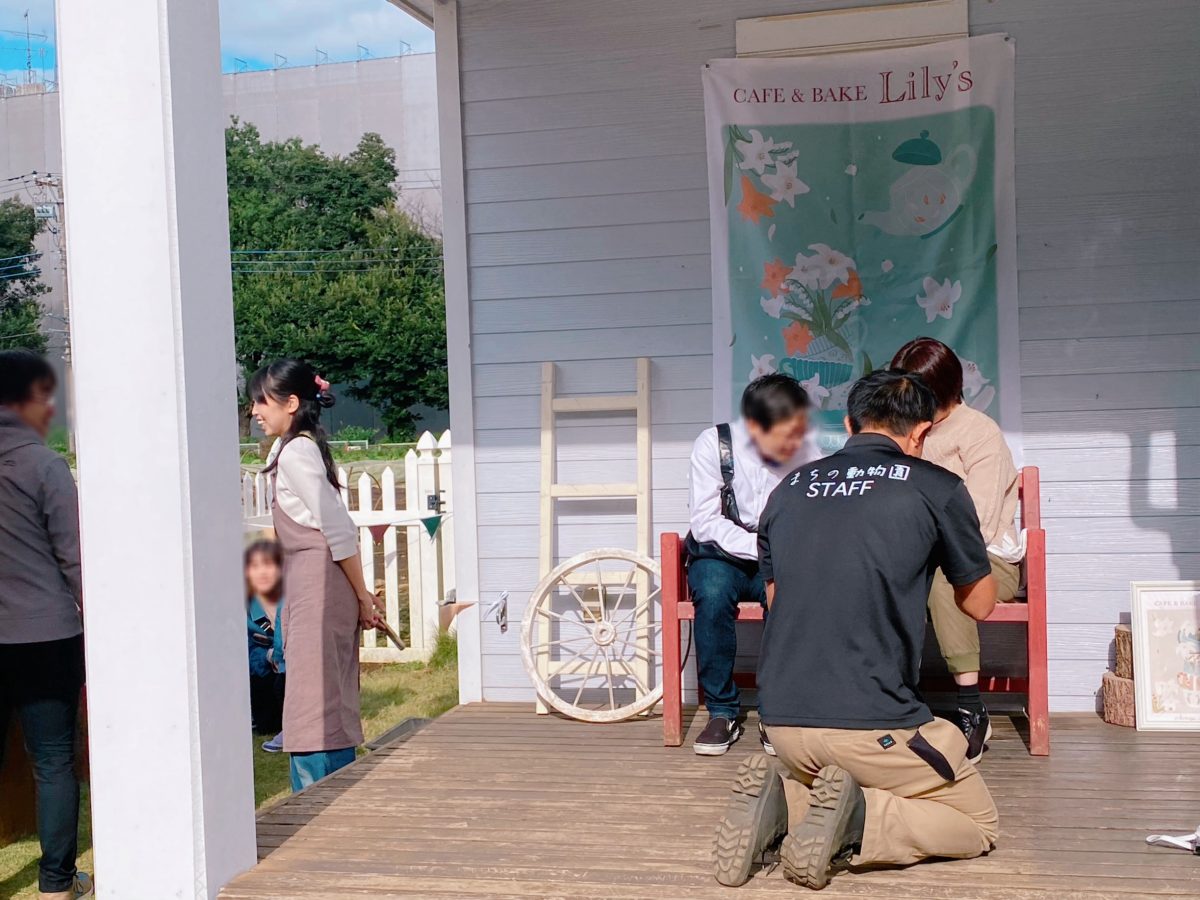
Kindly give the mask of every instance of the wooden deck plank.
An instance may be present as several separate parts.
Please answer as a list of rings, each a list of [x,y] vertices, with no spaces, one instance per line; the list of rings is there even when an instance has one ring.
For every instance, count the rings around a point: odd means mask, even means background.
[[[734,897],[710,875],[709,844],[733,768],[747,752],[758,752],[754,731],[726,757],[702,760],[685,748],[663,748],[658,717],[603,727],[533,714],[525,705],[479,704],[452,711],[403,744],[382,749],[334,777],[265,811],[259,818],[260,865],[221,892],[224,899],[384,897],[547,898],[646,900]],[[1001,834],[997,850],[982,859],[842,875],[822,894],[827,897],[884,896],[898,900],[1011,900],[1200,896],[1200,860],[1177,851],[1147,847],[1146,833],[1191,831],[1200,812],[1200,756],[1193,737],[1112,728],[1087,715],[1055,718],[1051,758],[1030,758],[1013,723],[1002,718],[982,769],[1000,808]],[[736,897],[797,895],[776,871],[758,873]],[[692,718],[693,735],[704,722]]]

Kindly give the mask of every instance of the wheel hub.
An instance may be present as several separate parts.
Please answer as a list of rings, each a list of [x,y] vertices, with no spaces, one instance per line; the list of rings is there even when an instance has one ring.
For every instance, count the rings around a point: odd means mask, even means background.
[[[599,622],[593,628],[592,633],[593,639],[598,646],[609,646],[616,640],[617,634],[616,629],[610,622]]]

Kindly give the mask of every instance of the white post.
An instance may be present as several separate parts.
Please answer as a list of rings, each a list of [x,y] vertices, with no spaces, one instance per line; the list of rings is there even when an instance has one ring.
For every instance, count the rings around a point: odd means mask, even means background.
[[[374,538],[369,528],[359,528],[360,559],[365,582],[369,590],[374,591],[376,586]],[[373,483],[368,473],[364,471],[358,479],[358,509],[362,512],[371,512],[373,508]],[[363,647],[373,649],[377,647],[377,631],[373,629],[362,631],[361,642]]]
[[[451,431],[446,430],[438,441],[440,452],[438,459],[438,474],[437,483],[444,503],[443,512],[449,519],[448,523],[444,523],[439,533],[442,551],[441,566],[442,595],[447,599],[456,588],[454,545],[452,450]],[[444,626],[450,634],[457,636],[458,630],[458,617],[454,616]]]
[[[439,601],[441,588],[438,538],[433,538],[422,528],[419,533],[421,569],[422,573],[420,599],[423,623],[423,657],[428,658],[436,642],[439,626]],[[439,498],[437,479],[437,442],[431,433],[426,430],[417,442],[417,487],[416,498],[422,512],[429,513],[427,497]]]
[[[394,630],[400,631],[399,610],[399,575],[397,526],[389,526],[384,534],[383,545],[385,584],[385,599],[387,620]],[[382,509],[386,512],[396,511],[396,495],[395,476],[393,467],[389,466],[383,472],[381,478]],[[394,647],[390,648],[391,654],[399,654],[398,649]]]
[[[422,552],[421,554],[423,527],[419,524],[406,526],[406,546],[408,577],[408,600],[410,631],[410,645],[418,656],[424,658],[424,646],[425,632],[422,600],[423,594]],[[420,496],[418,484],[418,452],[411,448],[405,455],[405,510],[412,514],[418,514],[424,498]]]
[[[98,896],[104,900],[214,898],[221,885],[256,861],[249,711],[241,573],[235,373],[216,0],[125,0],[119,3],[58,0],[57,19],[62,85],[61,105],[77,409],[93,823]]]

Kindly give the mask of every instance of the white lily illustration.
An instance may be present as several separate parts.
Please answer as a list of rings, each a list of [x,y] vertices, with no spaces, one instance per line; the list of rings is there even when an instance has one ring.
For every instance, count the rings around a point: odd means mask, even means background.
[[[782,310],[785,304],[785,298],[782,293],[778,296],[774,297],[765,297],[760,300],[761,307],[766,314],[776,319],[780,318]]]
[[[741,143],[737,148],[744,158],[739,167],[744,170],[751,169],[761,176],[764,172],[766,167],[775,165],[775,161],[771,155],[773,150],[777,149],[773,139],[764,137],[761,132],[756,129],[750,129],[751,142]],[[789,145],[779,145],[782,148]]]
[[[807,257],[801,252],[796,254],[795,266],[789,274],[788,279],[797,283],[811,290],[828,287],[830,282],[822,283],[825,273],[824,268],[818,256]]]
[[[773,200],[787,202],[790,207],[795,208],[795,197],[799,194],[807,194],[811,188],[804,182],[798,178],[796,173],[797,165],[794,160],[788,165],[781,160],[776,163],[776,171],[772,174],[762,174],[763,185],[771,189],[771,196]]]
[[[755,356],[751,354],[752,368],[748,377],[750,382],[766,375],[775,373],[777,370],[775,366],[775,356],[772,354],[765,354],[761,356]]]
[[[846,282],[849,278],[849,270],[856,267],[854,260],[843,253],[832,248],[828,244],[818,243],[809,245],[809,249],[815,252],[815,256],[810,258],[816,261],[820,268],[820,281],[819,285],[821,289],[827,288],[836,281]]]
[[[820,408],[824,400],[830,396],[830,390],[820,385],[820,372],[814,374],[811,378],[800,382],[812,402],[816,407]]]
[[[964,392],[969,398],[974,397],[989,383],[990,379],[985,378],[975,362],[959,357],[963,372],[963,384]]]
[[[948,320],[952,317],[954,305],[960,300],[962,292],[961,281],[952,282],[947,278],[941,283],[928,275],[923,281],[924,296],[918,295],[915,302],[924,310],[927,316],[927,323],[931,323],[940,316]]]

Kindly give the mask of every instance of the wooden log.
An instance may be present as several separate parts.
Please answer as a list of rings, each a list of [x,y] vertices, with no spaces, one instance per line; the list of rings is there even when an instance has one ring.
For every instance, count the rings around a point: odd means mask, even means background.
[[[1131,727],[1135,727],[1135,705],[1134,684],[1132,678],[1123,678],[1112,672],[1104,672],[1102,684],[1103,706],[1103,720],[1111,724]]]
[[[1130,625],[1118,625],[1115,629],[1115,646],[1116,650],[1115,673],[1119,678],[1130,679],[1134,678],[1133,661],[1132,636]]]

